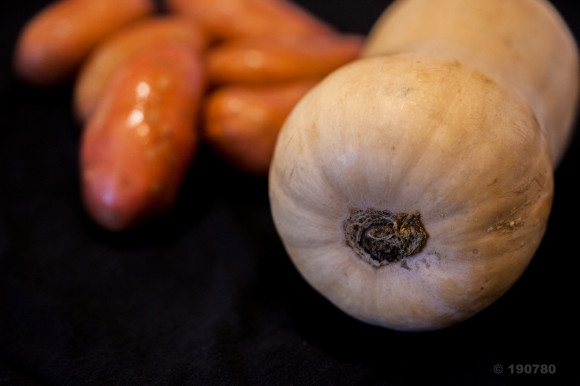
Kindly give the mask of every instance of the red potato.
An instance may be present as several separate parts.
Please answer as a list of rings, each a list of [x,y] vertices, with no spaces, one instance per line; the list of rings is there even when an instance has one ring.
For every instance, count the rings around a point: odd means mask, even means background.
[[[265,37],[238,39],[231,40],[211,50],[208,54],[206,59],[209,81],[214,84],[282,82],[307,78],[321,78],[337,68],[357,58],[361,53],[365,39],[358,35],[329,34],[324,36],[282,38],[278,37]]]
[[[14,55],[14,67],[16,72],[23,80],[38,86],[51,86],[70,78],[91,49],[99,42],[127,23],[150,14],[155,10],[152,0],[60,0],[49,5],[32,18],[23,28],[17,42]]]
[[[172,207],[183,179],[198,147],[199,135],[195,128],[204,87],[203,61],[188,46],[173,43],[154,46],[134,57],[115,74],[93,114],[87,123],[81,139],[80,158],[82,196],[89,215],[104,228],[114,231],[124,230],[165,213]]]
[[[239,170],[257,176],[265,176],[268,171],[273,151],[278,134],[287,116],[296,104],[318,81],[310,80],[304,80],[295,82],[265,86],[248,86],[244,87],[234,86],[223,87],[210,94],[204,107],[204,137],[210,147]]]
[[[166,0],[166,4],[169,11],[184,14],[201,23],[210,31],[216,40],[220,40],[241,37],[277,35],[294,36],[312,36],[318,34],[324,34],[335,31],[332,27],[297,5],[288,0]]]
[[[153,45],[166,41],[180,42],[188,46],[195,52],[202,52],[207,46],[207,38],[201,28],[190,20],[182,17],[170,15],[147,18],[128,25],[98,45],[81,67],[76,80],[74,90],[74,107],[76,115],[82,121],[86,121],[94,109],[99,98],[113,73],[133,56]]]

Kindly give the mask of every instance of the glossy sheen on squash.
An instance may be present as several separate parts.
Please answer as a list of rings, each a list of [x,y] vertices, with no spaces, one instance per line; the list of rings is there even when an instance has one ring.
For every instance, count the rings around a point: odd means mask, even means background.
[[[526,93],[508,86],[499,75],[488,72],[463,56],[454,57],[455,47],[444,54],[435,55],[431,45],[367,57],[344,66],[327,77],[301,100],[287,119],[279,135],[269,175],[269,191],[274,222],[288,254],[306,281],[343,311],[365,322],[399,330],[429,330],[447,327],[469,318],[495,301],[511,287],[524,271],[539,246],[546,228],[553,196],[553,160],[562,156],[551,151],[546,135],[549,128],[538,116],[551,116],[549,106],[537,112]],[[401,9],[415,0],[404,0],[393,5]],[[555,100],[550,106],[559,106],[568,100]],[[437,17],[446,18],[445,12],[438,10]],[[430,0],[448,3],[452,0]]]

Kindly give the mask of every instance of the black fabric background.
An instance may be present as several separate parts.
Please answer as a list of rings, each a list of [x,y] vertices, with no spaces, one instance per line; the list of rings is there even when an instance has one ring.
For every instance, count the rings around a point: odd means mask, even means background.
[[[577,136],[556,174],[555,200],[547,234],[530,266],[514,287],[499,301],[470,320],[455,327],[431,333],[401,333],[362,324],[337,310],[305,283],[290,262],[276,234],[269,212],[266,179],[250,178],[231,169],[203,147],[191,169],[175,209],[162,221],[121,235],[104,232],[87,219],[81,206],[78,188],[77,149],[80,128],[71,115],[71,83],[45,90],[33,89],[14,78],[10,64],[14,41],[22,25],[49,0],[21,0],[4,4],[0,19],[1,37],[0,106],[0,385],[399,385],[416,384],[445,385],[580,384],[579,355],[580,340],[578,306],[580,261],[578,227],[580,212],[576,189],[580,151],[580,144]],[[366,33],[389,1],[367,0],[302,0],[298,3],[345,32]],[[510,375],[509,364],[543,364],[556,366],[556,375]],[[554,1],[576,36],[580,36],[579,15],[572,2]],[[503,374],[495,374],[494,365],[503,365]]]

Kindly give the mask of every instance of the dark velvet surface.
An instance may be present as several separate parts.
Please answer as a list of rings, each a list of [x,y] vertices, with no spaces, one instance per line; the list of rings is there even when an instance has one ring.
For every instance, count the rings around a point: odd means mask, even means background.
[[[71,83],[39,91],[14,78],[10,63],[14,42],[25,21],[50,1],[22,0],[6,3],[0,17],[1,39],[0,108],[0,385],[405,385],[414,383],[436,385],[580,384],[578,368],[580,341],[578,307],[579,275],[577,182],[580,146],[577,135],[555,176],[555,199],[547,233],[529,268],[512,289],[496,303],[473,318],[453,328],[429,333],[401,333],[363,324],[341,313],[305,283],[289,260],[276,233],[270,216],[266,179],[248,177],[233,170],[203,146],[193,164],[174,210],[162,220],[126,233],[114,234],[101,230],[86,217],[79,195],[77,156],[80,127],[71,115]],[[343,31],[365,33],[389,1],[365,0],[303,1],[299,3]],[[576,36],[580,36],[579,15],[572,1],[554,1]],[[551,365],[556,374],[511,374],[510,364]],[[503,374],[495,374],[496,365],[503,365]]]

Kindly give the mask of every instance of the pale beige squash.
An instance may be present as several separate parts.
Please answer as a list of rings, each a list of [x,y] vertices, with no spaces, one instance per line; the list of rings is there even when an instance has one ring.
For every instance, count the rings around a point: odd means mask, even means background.
[[[418,51],[434,56],[458,59],[463,63],[474,66],[501,83],[511,91],[521,94],[536,115],[546,133],[555,167],[559,164],[571,138],[579,90],[579,72],[578,49],[573,36],[560,15],[548,1],[540,0],[399,0],[386,10],[375,24],[369,36],[364,55],[369,56],[383,55],[403,51]]]
[[[553,161],[560,159],[565,145],[546,140],[548,117],[568,101],[568,94],[554,91],[554,100],[542,110],[534,106],[543,98],[530,99],[531,93],[506,84],[501,76],[460,53],[469,51],[468,41],[446,51],[434,50],[419,40],[407,51],[403,44],[384,54],[372,54],[373,39],[371,35],[368,57],[355,61],[332,73],[300,101],[281,129],[270,170],[269,189],[273,219],[284,246],[299,272],[313,287],[343,311],[367,323],[400,330],[430,330],[451,326],[476,314],[502,296],[522,274],[538,248],[545,231],[553,197]],[[479,3],[475,0],[402,0],[393,6],[393,15],[416,3]],[[429,17],[445,22],[446,8],[436,8]],[[385,30],[394,17],[380,20]],[[564,111],[572,122],[574,108]],[[577,69],[568,68],[568,76],[575,76]],[[525,0],[505,0],[525,4]],[[529,79],[537,79],[532,70]],[[475,12],[468,17],[478,19]]]

